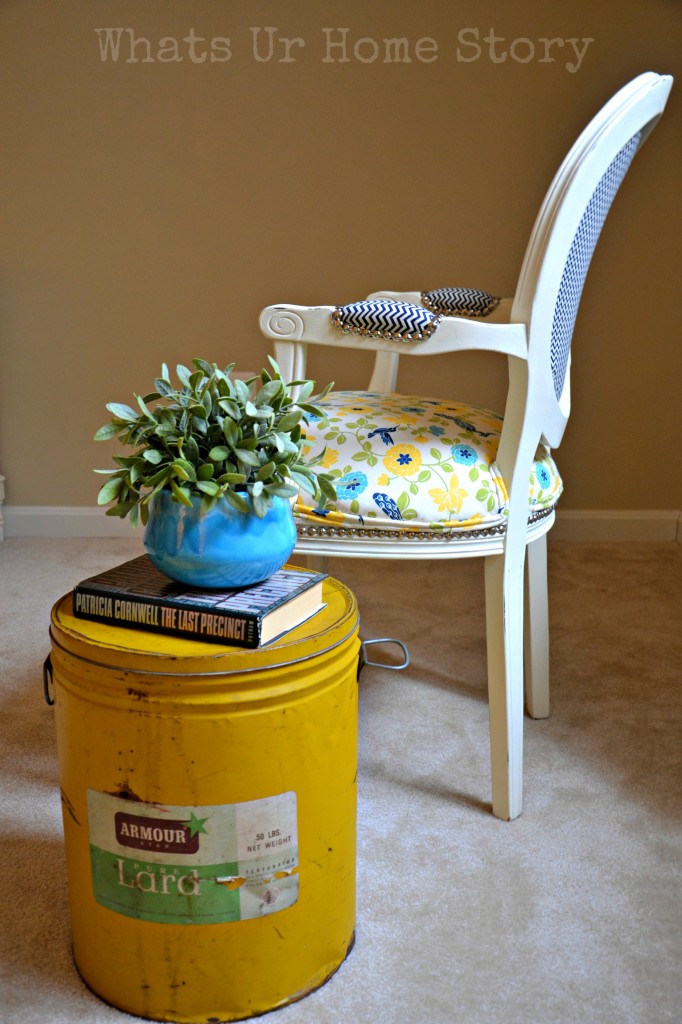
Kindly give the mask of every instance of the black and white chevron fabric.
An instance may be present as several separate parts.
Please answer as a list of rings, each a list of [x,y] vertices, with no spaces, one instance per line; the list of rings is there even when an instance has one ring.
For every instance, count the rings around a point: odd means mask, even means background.
[[[476,318],[483,318],[489,315],[499,304],[501,298],[495,297],[484,291],[474,289],[453,287],[443,288],[421,293],[421,301],[426,308],[437,314],[449,316],[466,316]]]
[[[343,332],[365,337],[376,337],[407,342],[424,340],[432,335],[436,329],[441,316],[422,307],[410,303],[388,300],[367,300],[336,308],[331,315],[332,323]]]

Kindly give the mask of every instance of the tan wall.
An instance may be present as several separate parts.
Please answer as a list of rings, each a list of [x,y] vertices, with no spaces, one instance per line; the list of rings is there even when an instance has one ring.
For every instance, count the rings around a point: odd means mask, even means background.
[[[343,303],[375,290],[465,285],[511,294],[536,210],[561,158],[579,130],[612,91],[642,70],[678,73],[682,48],[682,5],[676,0],[469,0],[314,2],[115,0],[5,0],[0,5],[2,107],[0,323],[0,461],[10,505],[93,505],[100,480],[91,468],[109,465],[112,446],[90,441],[106,415],[104,403],[148,390],[161,364],[203,358],[258,368],[268,347],[257,330],[258,311],[270,302]],[[567,484],[564,509],[680,508],[680,163],[682,74],[663,120],[631,169],[599,244],[576,331],[574,353],[574,412],[559,459]],[[499,367],[492,357],[465,357],[454,367],[443,359],[411,361],[400,387],[477,398],[476,378]],[[363,383],[368,362],[318,352],[311,369],[319,382]],[[128,28],[153,42],[151,63],[138,43],[132,64],[127,32],[117,61],[101,59],[96,28]],[[306,45],[293,44],[289,63],[279,42],[271,60],[256,60],[251,29],[269,27]],[[325,62],[325,28],[347,28],[348,62]],[[579,67],[571,44],[554,48],[555,63],[542,62],[544,38],[591,38]],[[382,39],[396,35],[410,40],[412,63],[386,63]],[[231,59],[198,62],[216,36],[230,38]],[[498,382],[479,390],[484,402],[500,405],[504,389]],[[158,60],[159,42],[169,57],[174,37],[182,62]],[[655,492],[641,490],[642,467],[650,468]],[[483,39],[492,27],[499,40],[492,55]],[[213,56],[224,57],[226,44],[217,42]],[[190,27],[203,42],[187,44]],[[669,472],[671,442],[677,471]],[[268,56],[264,30],[259,55]]]

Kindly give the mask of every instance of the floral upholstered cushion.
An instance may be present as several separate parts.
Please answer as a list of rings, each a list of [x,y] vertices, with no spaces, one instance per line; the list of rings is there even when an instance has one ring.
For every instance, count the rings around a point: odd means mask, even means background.
[[[321,516],[331,523],[357,527],[416,530],[469,529],[489,527],[503,523],[508,512],[507,489],[495,462],[502,422],[498,415],[472,406],[410,395],[334,391],[319,403],[327,415],[323,420],[310,417],[305,433],[310,445],[306,449],[312,456],[326,447],[323,465],[334,478],[338,500],[321,511],[311,505],[311,499],[302,491],[295,508],[297,516],[319,524]],[[545,447],[539,447],[529,480],[529,514],[554,506],[562,490],[562,482],[553,459]]]

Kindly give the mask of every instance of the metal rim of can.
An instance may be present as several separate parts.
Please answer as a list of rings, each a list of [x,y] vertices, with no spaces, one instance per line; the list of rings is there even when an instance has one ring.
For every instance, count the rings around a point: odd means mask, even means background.
[[[265,672],[322,657],[350,640],[359,628],[359,617],[356,599],[350,590],[338,581],[329,579],[326,583],[327,606],[317,616],[293,630],[292,636],[255,649],[219,645],[166,637],[166,641],[173,640],[178,646],[173,656],[173,678],[211,678]],[[128,647],[123,639],[120,645],[95,638],[98,624],[73,617],[70,604],[71,594],[66,594],[54,605],[51,615],[50,637],[53,646],[70,657],[100,668],[115,668],[123,661],[126,674],[140,674],[153,677],[168,676],[168,651],[153,649],[162,634],[135,632],[137,647]],[[133,631],[111,626],[110,636],[121,634],[129,641]],[[101,657],[92,657],[93,647]]]

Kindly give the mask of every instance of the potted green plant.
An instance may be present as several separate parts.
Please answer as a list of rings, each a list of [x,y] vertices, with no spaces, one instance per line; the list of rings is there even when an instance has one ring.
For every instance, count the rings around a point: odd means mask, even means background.
[[[192,370],[180,364],[176,369],[179,386],[173,384],[165,363],[151,393],[135,396],[137,408],[115,402],[106,405],[112,419],[96,432],[95,441],[115,439],[134,450],[128,455],[114,455],[115,469],[95,471],[109,475],[99,492],[98,504],[111,506],[106,513],[145,525],[144,545],[152,561],[168,576],[196,586],[230,587],[254,584],[275,572],[292,553],[296,538],[291,502],[301,487],[322,504],[336,495],[329,475],[317,469],[324,455],[306,458],[305,417],[323,415],[309,400],[316,386],[309,380],[285,382],[275,361],[270,359],[271,367],[246,381],[232,377],[233,363],[224,369],[197,357]],[[320,397],[327,395],[333,385],[327,385]]]

